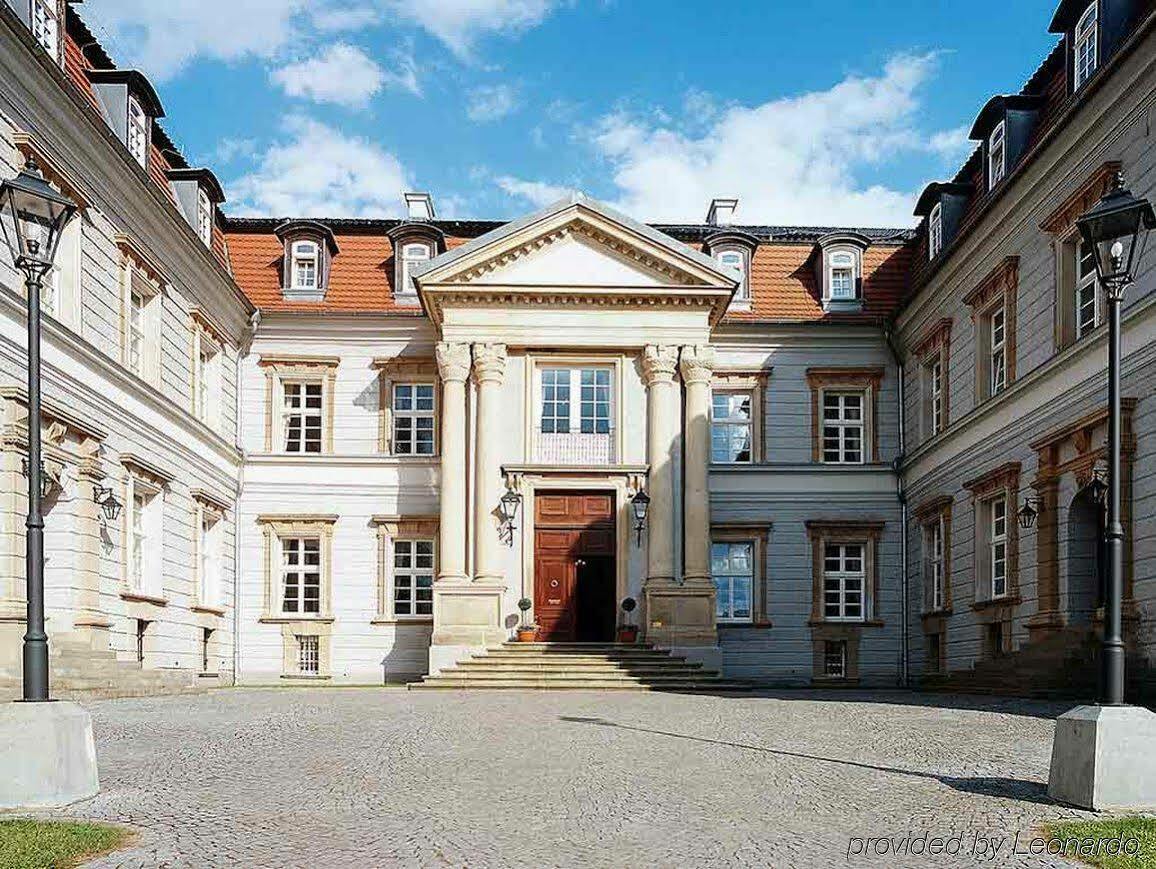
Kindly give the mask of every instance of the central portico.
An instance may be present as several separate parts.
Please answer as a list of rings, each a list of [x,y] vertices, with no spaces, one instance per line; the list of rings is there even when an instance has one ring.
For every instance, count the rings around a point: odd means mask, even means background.
[[[439,570],[435,585],[430,670],[434,674],[476,650],[505,641],[518,618],[517,601],[525,596],[535,603],[531,613],[551,636],[576,638],[612,631],[620,600],[630,595],[640,600],[639,623],[647,639],[708,662],[718,660],[714,591],[709,562],[710,385],[715,359],[709,343],[741,277],[698,251],[585,197],[575,196],[446,252],[413,271],[421,302],[438,333],[437,360],[442,387]],[[646,530],[637,538],[630,501],[642,489],[652,498]],[[503,524],[498,504],[508,490],[521,495],[523,507],[513,530]]]

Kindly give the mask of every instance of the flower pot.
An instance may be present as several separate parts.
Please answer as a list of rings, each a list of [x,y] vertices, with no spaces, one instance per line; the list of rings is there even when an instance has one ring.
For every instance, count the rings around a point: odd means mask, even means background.
[[[530,626],[528,627],[518,627],[516,630],[516,638],[518,643],[531,643],[536,641],[537,637],[537,626]]]
[[[618,642],[631,644],[637,642],[638,631],[638,627],[633,625],[623,625],[618,628]]]

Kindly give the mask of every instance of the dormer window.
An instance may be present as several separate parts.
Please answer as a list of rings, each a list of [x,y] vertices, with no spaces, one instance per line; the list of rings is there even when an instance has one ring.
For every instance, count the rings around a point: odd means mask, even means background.
[[[59,18],[56,0],[31,0],[31,29],[35,38],[48,53],[57,59],[59,48]]]
[[[128,100],[127,137],[127,146],[131,154],[142,167],[147,167],[148,157],[149,131],[149,120],[136,97],[129,96]]]
[[[401,281],[397,293],[411,295],[416,294],[417,290],[412,277],[412,271],[416,266],[429,261],[432,257],[432,250],[430,244],[423,242],[413,242],[403,244],[401,262]]]
[[[928,220],[928,254],[930,260],[934,260],[941,251],[943,242],[942,204],[936,204],[930,213]]]
[[[834,300],[852,300],[856,297],[855,288],[855,259],[852,254],[845,252],[832,253],[830,259],[829,278],[830,298]]]
[[[1098,18],[1097,1],[1093,0],[1079,20],[1074,31],[1073,55],[1074,89],[1078,89],[1091,78],[1097,67],[1098,59]]]
[[[988,141],[988,167],[989,189],[993,189],[1004,176],[1006,169],[1006,146],[1005,139],[1006,123],[1001,121],[993,130]]]
[[[857,313],[863,309],[863,257],[871,242],[867,236],[851,231],[837,231],[826,234],[817,240],[818,251],[815,262],[815,276],[821,295],[824,310],[833,313]]]
[[[319,257],[319,245],[310,239],[293,242],[291,249],[291,289],[308,290],[316,289],[318,285]]]
[[[213,222],[213,207],[207,192],[203,188],[199,188],[197,206],[197,228],[198,234],[206,246],[211,246]]]
[[[725,249],[717,252],[716,258],[721,265],[731,268],[740,273],[741,279],[733,298],[733,303],[749,303],[750,297],[747,262],[747,255],[744,251],[737,249]]]
[[[753,258],[760,243],[760,239],[739,229],[728,228],[716,231],[707,236],[704,241],[703,251],[721,265],[738,273],[739,278],[730,306],[732,310],[750,310],[752,302],[752,294],[750,274]],[[734,200],[716,200],[712,205],[710,220],[718,220],[725,207],[733,207]]]

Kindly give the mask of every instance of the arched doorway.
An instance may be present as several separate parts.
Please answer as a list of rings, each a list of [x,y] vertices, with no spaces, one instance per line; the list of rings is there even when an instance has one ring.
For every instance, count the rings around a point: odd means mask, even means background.
[[[1083,489],[1073,498],[1068,512],[1067,557],[1067,607],[1068,623],[1074,625],[1090,625],[1098,608],[1103,605],[1106,568],[1104,536],[1105,520],[1103,508],[1090,496],[1088,489]]]

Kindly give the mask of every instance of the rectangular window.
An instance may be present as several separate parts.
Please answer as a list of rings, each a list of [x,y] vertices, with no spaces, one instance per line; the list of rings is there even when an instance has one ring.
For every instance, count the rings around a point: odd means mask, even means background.
[[[830,255],[830,298],[834,300],[852,300],[856,298],[855,275],[855,260],[852,254],[844,252],[837,252]]]
[[[395,540],[393,544],[394,556],[394,613],[396,617],[433,617],[434,541],[430,539],[413,540]]]
[[[536,457],[536,461],[565,463],[604,464],[611,461],[614,405],[612,397],[613,369],[609,367],[542,367],[540,371]]]
[[[994,188],[1005,175],[1006,167],[1006,161],[1005,122],[1001,121],[994,129],[988,141],[989,181],[989,189]]]
[[[211,672],[210,667],[210,645],[214,631],[210,628],[202,628],[201,647],[201,672],[206,673]]]
[[[861,543],[826,543],[824,547],[823,582],[824,596],[824,618],[833,621],[862,621],[865,617],[864,599],[866,574],[865,555],[866,545]]]
[[[824,641],[824,677],[834,679],[844,679],[847,675],[847,643],[843,640],[837,641]]]
[[[197,227],[199,236],[206,246],[211,246],[213,223],[213,206],[205,189],[198,188],[197,217]]]
[[[1075,247],[1075,290],[1076,334],[1078,339],[1098,327],[1102,321],[1102,306],[1100,288],[1095,269],[1094,252],[1081,237]]]
[[[1074,31],[1073,69],[1074,79],[1074,90],[1077,90],[1090,79],[1098,64],[1098,25],[1097,0],[1093,0],[1083,13]]]
[[[147,301],[142,293],[134,288],[130,292],[128,335],[128,365],[131,371],[139,375],[143,375],[143,367],[145,336],[146,308]]]
[[[754,542],[739,542],[712,542],[711,551],[712,574],[716,589],[717,621],[722,622],[750,622],[752,618],[752,598],[754,582]]]
[[[934,259],[942,249],[943,237],[942,214],[942,206],[938,203],[930,213],[928,221],[928,251],[929,259]]]
[[[1007,596],[1007,553],[1008,549],[1007,506],[1007,496],[1000,496],[988,501],[990,594],[993,599]]]
[[[731,268],[738,272],[742,277],[733,298],[733,302],[746,302],[750,300],[749,284],[746,272],[746,258],[743,252],[738,250],[722,250],[715,255],[720,264]]]
[[[843,392],[825,391],[823,395],[823,462],[828,463],[859,464],[864,462],[864,392]]]
[[[283,424],[285,452],[292,453],[309,453],[316,454],[322,452],[323,410],[323,387],[321,383],[313,382],[285,382],[283,386],[284,397],[283,416]]]
[[[319,247],[317,243],[312,241],[297,241],[292,244],[292,258],[291,268],[292,280],[291,287],[295,289],[315,289],[318,285],[318,277]]]
[[[750,391],[715,391],[712,395],[711,440],[711,461],[715,463],[750,463],[752,459],[752,395]]]
[[[217,347],[210,342],[205,335],[200,335],[199,344],[194,360],[195,365],[194,378],[194,415],[208,426],[215,426],[217,422],[220,387],[220,354]]]
[[[393,442],[395,455],[407,455],[430,456],[435,453],[435,388],[434,384],[398,383],[393,386]]]
[[[1006,344],[1006,313],[1002,305],[990,313],[988,320],[989,338],[989,369],[990,375],[989,394],[993,396],[1002,391],[1007,385]]]
[[[145,657],[145,646],[147,630],[150,624],[149,620],[140,619],[136,619],[136,658],[137,662],[143,665]]]
[[[403,248],[402,257],[401,284],[398,290],[399,294],[416,294],[417,289],[411,276],[413,268],[431,259],[431,251],[428,245],[422,244],[406,244]]]
[[[296,635],[298,650],[298,674],[305,676],[314,676],[319,675],[320,653],[320,638],[315,635]]]
[[[124,555],[125,581],[128,591],[159,597],[163,594],[163,538],[162,534],[163,492],[130,472],[127,479],[124,518]]]
[[[945,556],[944,543],[945,535],[944,520],[941,516],[925,527],[925,566],[929,595],[929,611],[937,612],[943,609],[945,605]]]
[[[41,46],[56,59],[58,55],[59,39],[59,29],[56,0],[32,0],[32,33]]]
[[[149,544],[148,529],[146,521],[146,512],[148,505],[148,498],[142,493],[138,492],[133,495],[130,513],[129,538],[129,585],[131,590],[142,591],[146,585],[144,557]]]
[[[933,436],[943,431],[945,423],[944,414],[944,382],[942,361],[941,357],[936,357],[928,367],[927,377],[929,392],[929,412],[930,431]]]
[[[131,154],[140,165],[147,168],[148,163],[149,121],[138,101],[131,95],[128,99],[127,138],[127,145]]]
[[[288,615],[320,615],[321,569],[321,541],[317,538],[285,538],[281,540],[282,554],[282,613]]]
[[[198,548],[199,561],[198,568],[199,575],[198,602],[206,606],[219,606],[221,602],[220,575],[221,527],[219,516],[201,508],[200,534]]]

